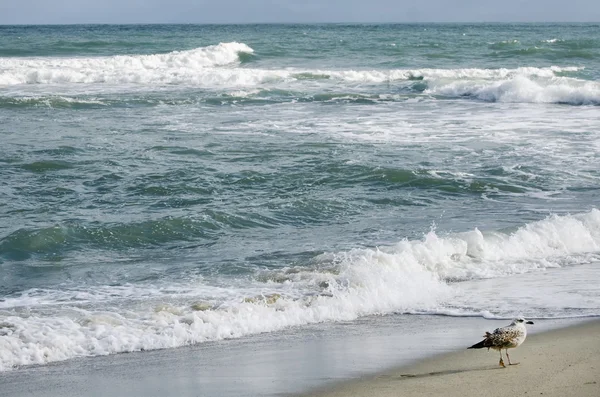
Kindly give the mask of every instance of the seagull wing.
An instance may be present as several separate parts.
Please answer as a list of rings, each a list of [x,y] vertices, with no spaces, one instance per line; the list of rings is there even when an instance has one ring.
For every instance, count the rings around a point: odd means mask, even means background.
[[[486,332],[485,339],[478,343],[470,347],[475,349],[482,348],[493,348],[500,349],[510,345],[512,340],[519,336],[519,330],[512,326],[508,326],[495,329],[492,333]]]

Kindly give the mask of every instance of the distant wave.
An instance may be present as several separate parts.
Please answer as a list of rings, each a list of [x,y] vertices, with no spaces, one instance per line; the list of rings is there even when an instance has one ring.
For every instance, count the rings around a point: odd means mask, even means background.
[[[427,98],[466,98],[496,102],[552,103],[578,105],[600,105],[600,83],[574,77],[584,69],[580,67],[531,67],[488,69],[475,68],[441,69],[341,70],[299,69],[261,69],[242,67],[243,57],[253,53],[253,49],[242,43],[233,42],[166,54],[85,58],[0,58],[0,84],[13,90],[0,97],[0,107],[17,107],[40,106],[74,108],[84,108],[110,106],[152,106],[166,104],[183,104],[196,101],[216,105],[225,105],[235,103],[266,103],[288,101],[369,103],[403,100],[416,96]],[[205,90],[198,95],[179,98],[158,92],[156,87]],[[58,94],[28,94],[20,89],[40,85],[52,90],[55,85]],[[71,88],[77,90],[80,85],[84,91],[79,95],[67,94]],[[396,95],[390,95],[389,88],[396,86]],[[110,95],[115,89],[119,96]],[[135,95],[128,98],[123,93]]]
[[[468,97],[485,101],[495,102],[554,103],[576,105],[600,105],[600,83],[593,81],[587,81],[563,77],[556,77],[549,79],[537,79],[524,75],[517,75],[510,78],[499,80],[484,80],[433,81],[429,83],[428,87],[424,92],[428,94],[450,97]]]
[[[249,54],[253,52],[252,48],[243,43],[231,42],[184,51],[176,51],[164,54],[142,55],[124,55],[108,57],[78,57],[68,58],[46,57],[24,58],[0,58],[0,85],[39,84],[74,84],[106,83],[169,84],[178,81],[183,81],[195,72],[203,68],[228,65],[240,62],[240,54],[244,53]]]
[[[287,68],[279,69],[225,68],[239,64],[246,54],[253,54],[253,49],[242,43],[222,43],[218,45],[186,51],[173,52],[165,54],[83,58],[0,58],[0,85],[45,84],[105,84],[130,83],[139,85],[154,84],[167,84],[199,86],[245,86],[296,81],[322,81],[333,80],[351,83],[387,83],[399,81],[442,78],[449,79],[505,79],[519,75],[550,78],[560,73],[576,72],[583,69],[579,67],[522,67],[514,69],[501,68],[495,69],[462,68],[458,69],[427,69],[355,70],[314,70]]]
[[[556,76],[557,73],[576,72],[583,68],[577,67],[561,67],[553,66],[544,68],[532,67],[523,67],[512,69],[503,68],[495,69],[466,68],[452,69],[403,69],[381,70],[350,70],[328,71],[320,70],[291,73],[291,77],[295,78],[300,75],[306,78],[310,76],[314,76],[319,79],[334,79],[351,82],[387,83],[386,82],[413,80],[425,80],[445,78],[446,79],[505,79],[519,75],[523,75],[549,78]]]
[[[460,289],[460,281],[520,274],[536,270],[594,262],[600,260],[600,211],[594,210],[577,215],[555,216],[525,225],[512,233],[472,231],[441,236],[431,231],[421,240],[403,240],[392,246],[321,254],[304,266],[292,266],[275,270],[257,269],[254,276],[241,279],[228,278],[226,283],[211,284],[201,279],[186,284],[105,286],[70,288],[59,290],[34,289],[2,299],[0,306],[0,371],[27,364],[39,364],[76,357],[174,347],[277,330],[310,323],[353,320],[360,316],[393,312],[495,317],[483,302],[476,308],[449,306]],[[599,315],[592,310],[582,315]]]
[[[510,48],[512,48],[515,46],[520,45],[520,41],[516,39],[512,39],[514,40],[505,40],[497,42],[492,43],[488,44],[490,49],[499,50]]]

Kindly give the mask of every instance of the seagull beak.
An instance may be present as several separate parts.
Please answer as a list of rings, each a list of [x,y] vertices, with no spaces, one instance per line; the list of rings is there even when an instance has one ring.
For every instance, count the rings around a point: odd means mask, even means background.
[[[535,323],[532,321],[527,321],[526,324],[530,324],[532,325]]]

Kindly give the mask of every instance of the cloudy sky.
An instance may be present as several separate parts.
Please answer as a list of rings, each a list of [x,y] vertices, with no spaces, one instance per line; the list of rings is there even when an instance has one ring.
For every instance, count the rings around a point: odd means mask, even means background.
[[[600,21],[600,0],[381,0],[58,0],[0,0],[0,24],[83,23],[222,23],[289,22],[470,22],[503,21],[515,22],[532,21]]]

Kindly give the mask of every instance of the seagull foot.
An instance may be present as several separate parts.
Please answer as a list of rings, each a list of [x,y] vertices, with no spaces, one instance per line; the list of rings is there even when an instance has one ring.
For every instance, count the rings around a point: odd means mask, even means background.
[[[499,364],[501,367],[505,368],[505,365],[503,359],[500,359]]]
[[[509,363],[509,365],[518,365],[521,363]]]

